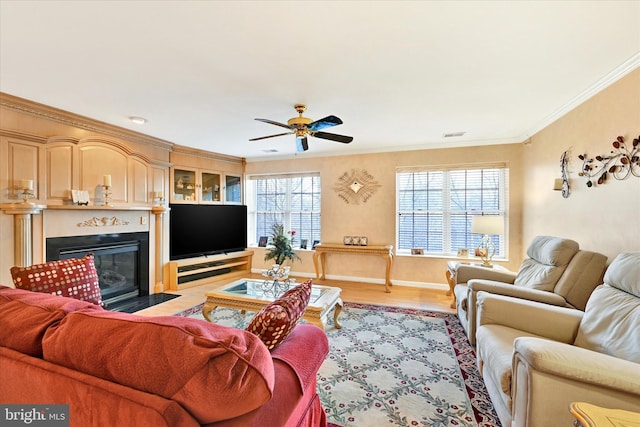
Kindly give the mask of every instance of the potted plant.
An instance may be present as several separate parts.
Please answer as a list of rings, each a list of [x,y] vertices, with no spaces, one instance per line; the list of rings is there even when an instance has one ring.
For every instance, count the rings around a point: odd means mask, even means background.
[[[281,265],[288,260],[292,261],[295,259],[302,260],[293,250],[292,246],[295,239],[295,231],[291,231],[286,233],[284,231],[284,226],[280,224],[275,224],[272,226],[271,245],[273,246],[268,247],[264,260],[274,260],[276,264]]]

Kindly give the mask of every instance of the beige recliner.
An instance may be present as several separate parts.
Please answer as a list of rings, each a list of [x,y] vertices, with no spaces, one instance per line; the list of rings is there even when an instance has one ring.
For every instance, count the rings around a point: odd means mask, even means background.
[[[530,300],[558,306],[564,306],[583,310],[592,291],[601,283],[606,266],[607,257],[598,253],[580,250],[577,242],[569,239],[547,236],[536,236],[526,251],[528,258],[523,261],[517,273],[500,271],[478,266],[460,265],[457,272],[455,289],[457,314],[472,345],[475,345],[476,319],[476,298],[478,292],[482,291]]]
[[[589,299],[584,312],[520,299],[480,292],[478,296],[477,362],[492,401],[503,426],[526,427],[570,426],[573,419],[568,410],[570,402],[581,401],[604,407],[640,412],[640,252],[622,253],[612,262],[605,275],[603,284],[596,288]]]

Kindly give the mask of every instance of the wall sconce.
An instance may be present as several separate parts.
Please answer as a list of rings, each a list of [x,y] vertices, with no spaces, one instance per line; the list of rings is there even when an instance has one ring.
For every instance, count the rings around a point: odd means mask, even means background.
[[[561,162],[560,160],[561,168],[561,178],[555,180],[553,189],[557,191],[562,191],[562,195],[564,198],[568,198],[570,193],[570,188],[568,180],[567,163],[568,162],[567,157],[568,152],[564,151],[561,157]]]
[[[476,255],[480,257],[483,262],[481,266],[488,267],[492,267],[491,261],[495,253],[496,248],[489,235],[500,235],[504,234],[504,219],[502,216],[490,215],[484,216],[472,216],[471,233],[476,234],[483,234],[482,240],[476,250]]]

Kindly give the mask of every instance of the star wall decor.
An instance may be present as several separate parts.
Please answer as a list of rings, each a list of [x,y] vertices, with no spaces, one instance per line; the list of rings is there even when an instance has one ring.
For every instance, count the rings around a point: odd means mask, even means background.
[[[348,204],[359,204],[361,201],[366,204],[367,200],[382,186],[365,170],[359,170],[353,169],[349,172],[343,173],[334,186],[334,191],[336,191],[339,197],[343,199]]]

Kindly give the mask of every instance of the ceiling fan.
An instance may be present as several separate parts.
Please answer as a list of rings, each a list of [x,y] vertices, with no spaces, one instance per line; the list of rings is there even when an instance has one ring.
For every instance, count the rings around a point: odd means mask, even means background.
[[[335,116],[331,115],[319,120],[314,121],[301,115],[306,110],[307,106],[303,104],[297,104],[293,106],[300,116],[289,119],[286,125],[281,123],[267,119],[256,118],[255,120],[271,124],[289,129],[289,132],[282,133],[261,137],[250,139],[250,141],[254,141],[291,134],[296,134],[297,151],[302,152],[308,150],[308,143],[307,136],[330,140],[347,144],[353,140],[353,137],[324,132],[320,130],[342,124],[342,120]]]

